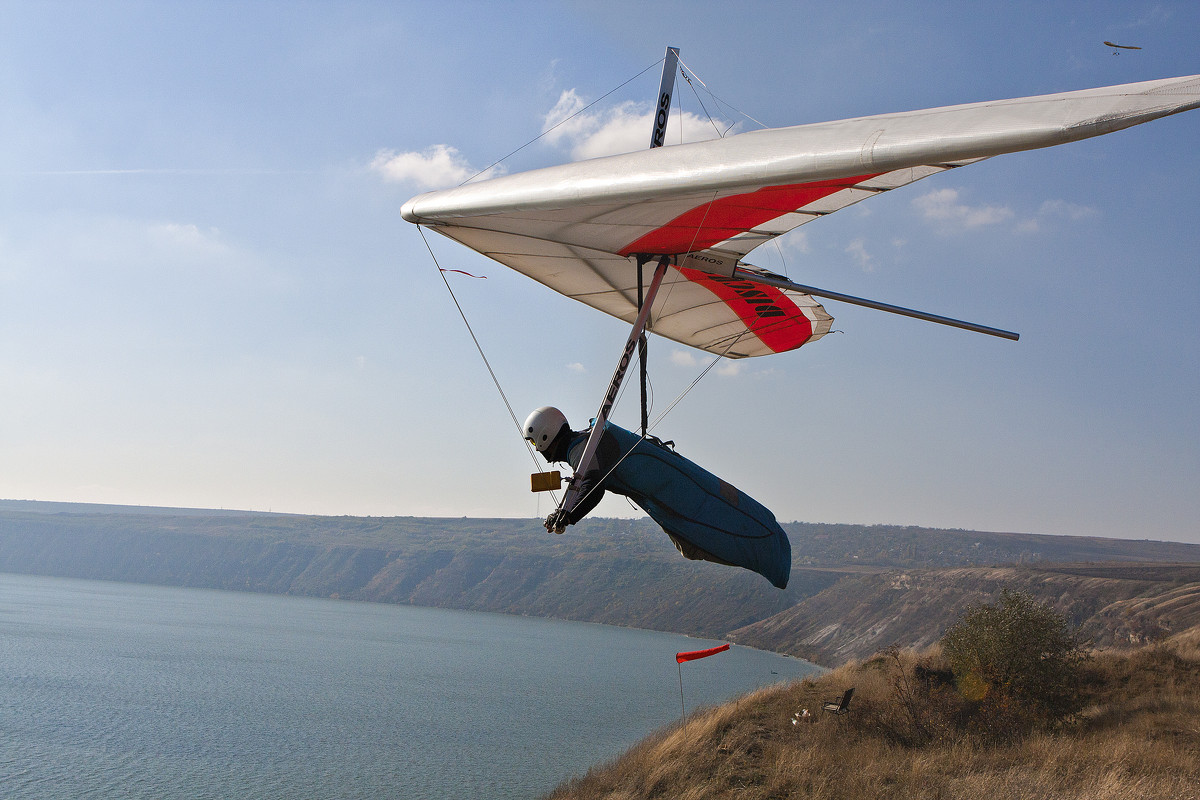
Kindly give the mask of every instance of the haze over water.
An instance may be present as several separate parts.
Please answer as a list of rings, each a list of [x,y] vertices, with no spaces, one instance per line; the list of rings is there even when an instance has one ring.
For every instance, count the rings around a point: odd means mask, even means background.
[[[657,728],[679,721],[680,704],[675,652],[711,646],[712,641],[590,624],[424,608],[0,574],[0,785],[6,798],[441,798],[530,798],[620,752]],[[816,669],[802,661],[736,647],[728,653],[682,666],[687,708],[710,704]]]

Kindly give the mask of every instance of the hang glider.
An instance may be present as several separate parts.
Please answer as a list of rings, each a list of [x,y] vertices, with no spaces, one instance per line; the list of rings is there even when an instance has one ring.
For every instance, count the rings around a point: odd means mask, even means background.
[[[1104,44],[1110,47],[1129,50],[1139,50],[1144,48],[1138,46],[1130,46],[1118,44],[1110,41],[1104,41]]]
[[[568,490],[545,526],[553,531],[583,502],[601,442],[634,351],[642,352],[642,441],[647,438],[645,334],[648,330],[687,345],[733,359],[786,352],[822,337],[833,321],[815,298],[828,298],[1012,339],[1016,333],[806,286],[746,264],[743,259],[760,245],[802,225],[883,192],[993,156],[1081,140],[1200,107],[1200,75],[1071,92],[756,131],[707,142],[661,148],[678,50],[668,47],[650,150],[524,172],[419,195],[402,206],[403,219],[431,228],[570,297],[631,323],[631,330],[577,462]],[[639,499],[644,509],[667,509],[656,517],[688,558],[721,552],[714,560],[758,572],[780,587],[786,585],[791,563],[786,536],[765,506],[757,523],[706,520],[703,533],[674,523],[667,511],[702,509],[715,490],[735,508],[752,501],[707,472],[699,483],[688,466],[665,473],[650,490],[622,492]],[[759,521],[772,531],[772,536],[755,535]],[[653,263],[653,275],[646,282],[645,267]]]
[[[404,220],[429,227],[574,299],[631,323],[638,314],[638,261],[665,259],[668,266],[650,330],[680,343],[733,358],[785,352],[828,333],[832,319],[813,297],[823,296],[1014,338],[1015,334],[803,286],[743,263],[742,259],[763,243],[807,223],[885,191],[997,155],[1078,141],[1200,107],[1200,75],[1039,96],[954,106],[743,133],[718,140],[672,146],[549,167],[419,195],[402,206]]]

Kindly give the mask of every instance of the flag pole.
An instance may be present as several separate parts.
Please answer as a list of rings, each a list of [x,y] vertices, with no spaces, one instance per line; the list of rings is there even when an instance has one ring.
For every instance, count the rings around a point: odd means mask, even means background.
[[[681,664],[685,661],[695,660],[705,658],[730,649],[730,645],[727,643],[720,646],[698,651],[680,652],[676,653],[677,668],[679,675],[679,679],[681,703],[681,725],[686,715],[686,710],[684,702],[684,694],[682,680],[682,671]]]
[[[677,667],[679,674],[679,679],[681,702],[681,724],[684,722],[685,716],[684,697],[682,679],[681,662],[677,661]]]

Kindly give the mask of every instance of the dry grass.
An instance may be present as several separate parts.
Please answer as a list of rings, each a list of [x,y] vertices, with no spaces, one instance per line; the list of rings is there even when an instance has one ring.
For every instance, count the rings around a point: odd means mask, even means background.
[[[564,784],[549,796],[554,800],[615,800],[727,798],[842,798],[858,800],[914,798],[1101,800],[1200,800],[1200,627],[1158,645],[1126,653],[1098,653],[1087,667],[1088,707],[1074,721],[1057,729],[1020,733],[980,729],[964,720],[956,691],[919,678],[916,666],[938,667],[939,653],[890,652],[831,671],[820,678],[762,690],[732,704],[696,712],[685,723],[655,734],[615,761]],[[849,686],[856,687],[850,713],[839,717],[820,712],[822,703],[835,699]],[[813,714],[813,722],[792,721],[805,707]]]

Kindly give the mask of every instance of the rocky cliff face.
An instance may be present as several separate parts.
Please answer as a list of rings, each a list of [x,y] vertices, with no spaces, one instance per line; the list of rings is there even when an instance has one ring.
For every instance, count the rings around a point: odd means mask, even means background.
[[[824,664],[838,664],[848,660],[865,658],[887,646],[922,647],[935,643],[972,603],[993,602],[1005,588],[1025,591],[1064,614],[1083,636],[1099,647],[1140,645],[1200,623],[1200,564],[1111,564],[1035,565],[875,572],[844,577],[831,587],[770,618],[729,633],[729,639],[750,646],[777,650]]]
[[[788,589],[781,592],[750,572],[682,558],[650,520],[589,519],[562,536],[548,535],[536,520],[322,517],[47,505],[0,503],[0,571],[409,604],[560,618],[719,637],[832,665],[869,655],[888,645],[921,646],[935,642],[970,603],[993,600],[1003,588],[1021,588],[1053,604],[1100,645],[1144,642],[1200,621],[1200,566],[1148,562],[1149,558],[1200,561],[1200,545],[872,526],[787,524],[796,560]],[[1045,566],[1033,558],[1123,558],[1143,561],[1116,565]],[[1014,566],[974,566],[994,560],[1032,562]]]
[[[778,613],[837,580],[835,575],[800,576],[788,592],[780,592],[752,573],[682,559],[654,526],[623,520],[596,520],[567,536],[553,537],[531,520],[367,520],[354,518],[224,517],[150,517],[134,514],[103,515],[19,514],[0,512],[0,571],[324,597],[544,616],[713,636]]]

